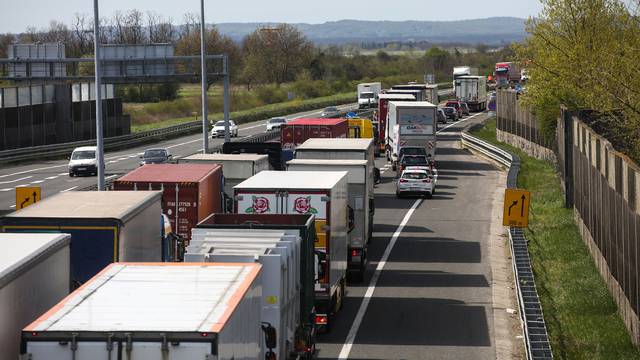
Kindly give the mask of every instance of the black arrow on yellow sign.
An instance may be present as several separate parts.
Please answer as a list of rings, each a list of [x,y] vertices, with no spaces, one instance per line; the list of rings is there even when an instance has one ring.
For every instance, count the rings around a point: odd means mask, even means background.
[[[523,217],[524,215],[525,204],[526,196],[523,194],[521,198],[522,202],[521,208],[521,212],[520,216]]]
[[[512,201],[514,202],[509,206],[508,210],[508,214],[510,217],[511,213],[511,209],[518,204],[518,203],[517,199],[516,201]]]

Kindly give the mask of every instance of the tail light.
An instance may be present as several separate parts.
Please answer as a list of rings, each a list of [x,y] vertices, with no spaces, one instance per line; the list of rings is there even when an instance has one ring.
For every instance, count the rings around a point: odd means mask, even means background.
[[[328,316],[325,314],[317,314],[315,317],[315,321],[316,325],[326,325],[328,322]]]
[[[360,250],[354,249],[352,249],[351,254],[352,257],[359,256],[360,254]]]
[[[426,183],[431,183],[431,179],[424,179],[423,182]]]
[[[399,182],[402,183],[406,183],[409,181],[405,179],[400,179]]]

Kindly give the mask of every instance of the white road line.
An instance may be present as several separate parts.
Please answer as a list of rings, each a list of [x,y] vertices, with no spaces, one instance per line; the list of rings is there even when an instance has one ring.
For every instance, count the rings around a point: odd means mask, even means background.
[[[75,189],[79,186],[73,186],[73,187],[60,191],[61,193],[70,191]]]
[[[362,302],[350,329],[345,342],[337,359],[348,359],[350,352],[372,296],[375,290],[377,282],[395,244],[403,229],[410,219],[415,210],[423,200],[417,199],[405,215],[400,224],[394,233],[380,261],[377,265]]]
[[[22,185],[18,185],[15,187],[27,187],[31,184],[20,184]]]
[[[17,206],[15,205],[11,205],[10,208],[14,208]]]
[[[42,183],[46,180],[35,180],[37,181],[32,181],[31,184],[37,184]]]
[[[60,176],[58,175],[54,176],[50,176],[45,178],[45,180],[50,180],[55,179]]]
[[[13,188],[3,188],[5,189],[0,189],[0,192],[5,192],[13,190]]]
[[[113,160],[106,162],[109,164],[116,163],[119,161],[117,160]]]
[[[58,176],[68,175],[68,172],[63,172],[65,173],[59,173]]]
[[[17,182],[31,178],[33,177],[31,176],[27,176],[25,177],[24,177],[12,180],[0,182],[0,184],[6,184],[10,183]]]
[[[119,176],[117,175],[112,175],[105,177],[105,181],[106,180]]]

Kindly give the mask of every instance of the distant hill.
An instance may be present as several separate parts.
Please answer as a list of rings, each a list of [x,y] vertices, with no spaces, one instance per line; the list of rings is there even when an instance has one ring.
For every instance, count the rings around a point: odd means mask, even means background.
[[[424,41],[436,43],[465,43],[472,44],[483,43],[493,45],[522,40],[526,37],[525,26],[525,19],[509,17],[496,17],[492,18],[452,21],[378,21],[344,20],[314,24],[299,23],[293,24],[307,36],[312,41],[319,44],[338,44],[368,42],[409,41]],[[216,24],[220,31],[238,42],[259,26],[272,26],[278,23],[220,23]]]

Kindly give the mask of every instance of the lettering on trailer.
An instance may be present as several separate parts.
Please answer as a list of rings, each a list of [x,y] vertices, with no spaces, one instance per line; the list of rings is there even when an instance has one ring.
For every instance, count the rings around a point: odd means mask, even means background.
[[[39,201],[40,201],[41,197],[41,187],[16,187],[15,190],[16,199],[15,203],[16,209],[22,209],[26,207],[34,204]]]
[[[521,189],[506,189],[505,192],[503,218],[503,226],[522,227],[528,227],[529,208],[531,196],[529,191]]]

